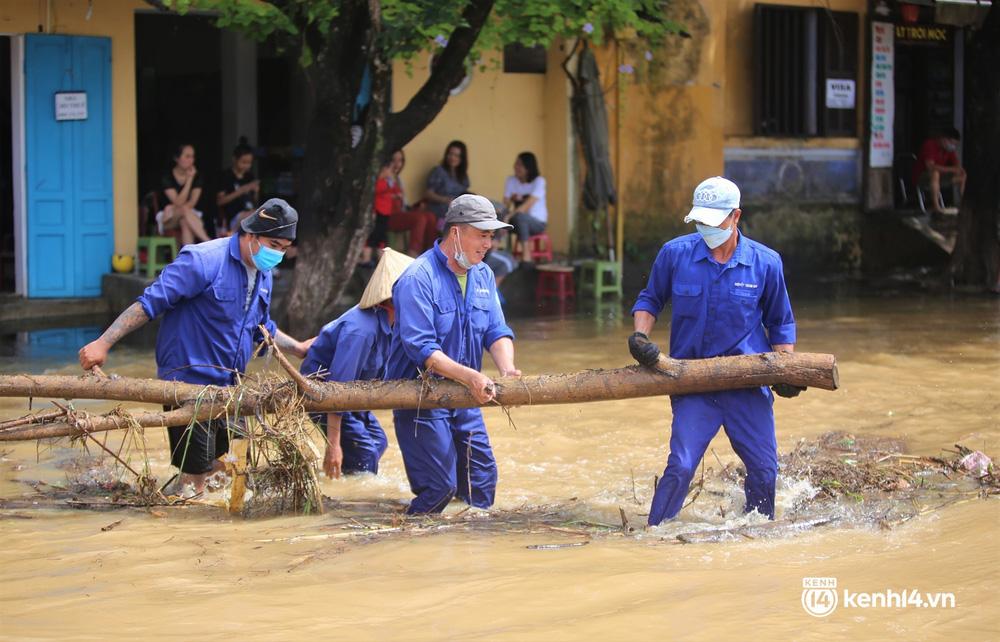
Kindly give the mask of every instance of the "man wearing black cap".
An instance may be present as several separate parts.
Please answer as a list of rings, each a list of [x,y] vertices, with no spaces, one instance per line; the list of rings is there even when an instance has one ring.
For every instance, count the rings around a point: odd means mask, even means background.
[[[387,379],[416,379],[424,372],[462,382],[480,404],[487,404],[495,395],[494,382],[481,371],[484,350],[489,352],[502,376],[518,376],[522,373],[514,365],[513,331],[507,326],[498,298],[494,274],[483,260],[496,230],[513,227],[498,220],[493,204],[479,195],[462,195],[452,201],[446,215],[443,239],[418,258],[401,275],[392,289],[396,320],[385,375]],[[416,496],[407,510],[411,514],[441,512],[455,495],[476,508],[487,508],[493,504],[497,479],[497,468],[480,408],[394,410],[395,430],[411,489]]]
[[[262,339],[257,326],[264,325],[274,337],[280,350],[304,357],[309,342],[299,342],[279,331],[269,315],[273,278],[270,272],[281,260],[285,251],[295,238],[298,215],[294,208],[281,199],[270,199],[243,221],[238,235],[184,247],[175,259],[129,308],[124,311],[98,339],[79,350],[80,365],[86,370],[103,365],[112,346],[129,333],[162,315],[156,348],[157,374],[160,379],[205,385],[232,385],[245,370],[255,344]],[[218,458],[228,451],[230,429],[224,419],[196,425],[192,431],[187,427],[168,427],[173,464],[181,470],[180,488],[190,484],[195,492],[202,492],[207,475],[224,468]]]

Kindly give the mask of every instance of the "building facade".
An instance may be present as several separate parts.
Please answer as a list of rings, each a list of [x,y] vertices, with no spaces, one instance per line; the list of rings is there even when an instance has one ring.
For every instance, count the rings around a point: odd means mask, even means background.
[[[835,206],[877,211],[914,206],[906,177],[920,142],[944,126],[962,127],[964,86],[963,43],[991,3],[982,1],[788,0],[779,4],[737,0],[673,0],[668,12],[685,30],[654,52],[626,35],[596,51],[607,105],[611,160],[619,199],[613,213],[616,253],[677,234],[694,185],[703,178],[721,173],[739,182],[748,208]],[[296,172],[304,151],[308,92],[292,61],[232,33],[215,29],[211,16],[161,15],[139,0],[9,0],[0,6],[0,118],[10,121],[9,136],[0,137],[0,289],[32,297],[97,296],[112,254],[135,254],[140,199],[158,188],[158,176],[169,169],[170,148],[178,142],[194,143],[208,194],[213,194],[210,177],[229,162],[229,151],[242,136],[259,150],[256,169],[266,195],[296,196]],[[469,146],[472,190],[498,200],[518,152],[534,151],[548,184],[549,233],[558,252],[584,253],[593,215],[580,208],[580,186],[585,172],[570,113],[571,86],[563,67],[574,43],[568,41],[541,52],[515,48],[487,57],[457,89],[435,121],[408,145],[404,183],[411,203],[421,197],[426,177],[453,138]],[[392,106],[402,108],[428,75],[430,52],[425,60],[393,67]]]

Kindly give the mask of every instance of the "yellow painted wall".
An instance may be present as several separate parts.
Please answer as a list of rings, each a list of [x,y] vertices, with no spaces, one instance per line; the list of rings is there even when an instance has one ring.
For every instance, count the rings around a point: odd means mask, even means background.
[[[549,233],[557,250],[565,251],[568,244],[566,142],[568,133],[567,100],[563,72],[554,61],[558,54],[555,49],[550,55],[547,74],[507,74],[495,66],[496,58],[487,61],[488,71],[474,70],[471,82],[463,92],[451,98],[431,124],[405,147],[407,163],[402,176],[408,201],[416,201],[424,191],[427,176],[435,165],[441,162],[447,143],[455,139],[464,141],[468,148],[471,191],[501,201],[505,178],[513,173],[513,165],[518,153],[529,150],[537,156],[540,169],[547,182],[547,205],[549,213]],[[393,107],[400,111],[428,77],[428,56],[424,56],[408,71],[404,63],[397,63],[393,70]]]
[[[87,0],[3,0],[0,4],[0,33],[10,35],[43,32],[55,34],[110,37],[112,48],[112,94],[115,252],[134,255],[137,235],[137,160],[134,33],[134,13],[136,9],[148,10],[150,6],[140,0],[93,0],[91,15],[87,20],[88,4]]]
[[[656,52],[651,63],[645,61],[645,48],[635,44],[626,44],[617,50],[612,45],[599,51],[598,58],[604,85],[611,88],[607,97],[611,130],[612,160],[619,186],[621,208],[624,214],[624,240],[626,244],[647,244],[658,239],[666,240],[684,230],[682,219],[688,208],[693,187],[703,178],[721,173],[723,168],[723,129],[725,58],[728,45],[724,38],[713,38],[711,25],[724,24],[726,2],[699,3],[695,0],[678,0],[668,5],[671,18],[684,24],[692,38],[670,38],[665,46]],[[616,73],[622,62],[637,67],[634,75]]]

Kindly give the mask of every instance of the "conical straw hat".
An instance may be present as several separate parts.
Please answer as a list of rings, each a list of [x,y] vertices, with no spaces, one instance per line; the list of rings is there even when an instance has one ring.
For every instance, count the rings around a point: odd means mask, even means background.
[[[363,293],[359,303],[360,308],[365,309],[373,307],[392,297],[392,288],[395,282],[415,259],[386,247]]]

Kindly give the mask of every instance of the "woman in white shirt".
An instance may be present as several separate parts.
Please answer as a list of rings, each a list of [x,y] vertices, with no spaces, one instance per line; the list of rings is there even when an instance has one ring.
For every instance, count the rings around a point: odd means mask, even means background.
[[[530,262],[530,248],[528,237],[545,232],[548,218],[545,195],[545,180],[540,174],[536,157],[532,152],[521,152],[514,163],[514,174],[506,179],[504,189],[504,203],[507,209],[507,221],[514,226],[514,232],[521,243],[523,261]]]

